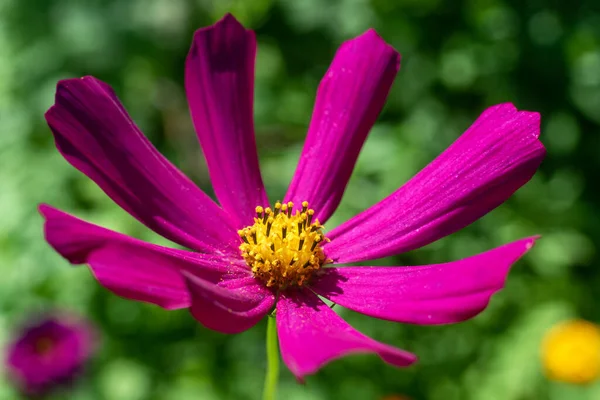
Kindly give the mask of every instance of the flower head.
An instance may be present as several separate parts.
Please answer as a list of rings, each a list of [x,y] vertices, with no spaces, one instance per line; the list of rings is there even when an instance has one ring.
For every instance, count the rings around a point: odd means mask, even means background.
[[[492,294],[502,288],[510,266],[533,245],[535,238],[526,238],[466,259],[444,264],[413,267],[334,267],[338,264],[385,257],[421,247],[465,227],[502,203],[533,176],[546,151],[538,140],[540,119],[538,113],[519,111],[509,103],[488,108],[456,142],[412,179],[382,201],[329,232],[323,226],[338,206],[361,148],[382,107],[400,64],[400,55],[372,30],[341,45],[320,85],[303,152],[285,198],[271,208],[261,178],[255,144],[252,109],[256,38],[229,14],[215,25],[196,31],[186,64],[185,86],[192,117],[220,207],[171,164],[152,145],[136,127],[109,86],[92,77],[62,81],[58,84],[55,103],[45,115],[60,152],[70,163],[96,182],[116,203],[155,232],[190,250],[181,250],[154,245],[93,225],[45,205],[39,207],[46,220],[45,231],[48,242],[72,264],[87,263],[100,283],[117,294],[130,299],[149,302],[168,309],[188,308],[196,319],[209,328],[226,333],[238,333],[253,326],[275,307],[282,359],[299,379],[333,359],[352,353],[374,353],[390,365],[408,366],[417,360],[414,355],[368,338],[348,325],[316,295],[361,313],[386,320],[420,324],[458,323],[479,313],[486,307]]]
[[[8,346],[5,362],[8,371],[12,379],[24,393],[39,394],[52,390],[58,385],[70,382],[81,369],[93,352],[94,345],[92,328],[86,323],[69,317],[55,316],[38,321],[22,330],[18,335],[15,341]]]
[[[553,327],[546,335],[542,344],[542,360],[546,374],[550,379],[575,384],[585,384],[595,381],[600,375],[600,326],[584,320],[573,320],[563,322]]]

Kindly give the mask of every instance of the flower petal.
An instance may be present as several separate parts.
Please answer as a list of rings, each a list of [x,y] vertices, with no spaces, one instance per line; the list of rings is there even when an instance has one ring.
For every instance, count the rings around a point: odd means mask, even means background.
[[[292,201],[299,206],[306,199],[315,211],[315,217],[324,223],[333,213],[339,204],[363,144],[385,102],[386,98],[400,65],[400,55],[380,38],[374,30],[369,30],[360,36],[343,44],[338,50],[332,63],[320,84],[307,137],[296,172],[285,197],[286,201]]]
[[[448,235],[470,224],[501,204],[532,177],[545,155],[545,150],[539,139],[540,117],[538,113],[519,111],[511,104],[502,104],[487,109],[468,130],[445,151],[406,184],[382,201],[333,230],[327,235],[332,241],[323,247],[328,257],[339,263],[347,263],[389,256],[421,247]]]
[[[251,276],[224,284],[215,285],[197,276],[184,272],[187,285],[192,297],[191,313],[197,320],[208,328],[224,333],[231,334],[243,332],[258,323],[274,306],[275,300],[273,293],[260,284]]]
[[[373,317],[405,323],[424,324],[443,324],[460,322],[473,317],[486,308],[492,295],[503,287],[511,265],[532,247],[536,238],[526,238],[478,255],[450,263],[413,267],[355,267],[327,268],[325,273],[310,287],[317,293],[342,306]]]
[[[310,291],[304,289],[300,291],[282,294],[277,303],[277,325],[282,357],[284,362],[296,377],[301,380],[306,375],[314,373],[320,368],[329,362],[348,354],[357,353],[375,353],[386,363],[399,367],[409,366],[416,361],[416,356],[405,351],[378,342],[355,330],[316,296]]]
[[[217,250],[236,251],[239,241],[232,223],[224,212],[205,194],[158,152],[134,124],[109,86],[93,77],[86,77],[79,79],[72,79],[59,82],[56,93],[55,104],[46,114],[47,121],[54,135],[57,147],[67,161],[92,179],[120,206],[154,231],[179,244],[201,251],[211,252]]]
[[[192,304],[181,271],[187,271],[215,284],[223,281],[246,277],[251,273],[244,267],[241,260],[239,266],[221,257],[168,248],[144,242],[133,238],[86,222],[46,205],[40,205],[40,211],[45,219],[45,236],[50,245],[60,254],[73,264],[88,264],[99,283],[120,296],[134,300],[152,303],[167,309],[185,308]]]
[[[252,224],[256,205],[267,206],[268,200],[261,177],[256,149],[253,122],[253,94],[256,41],[254,33],[244,28],[232,15],[228,14],[213,26],[201,29],[195,33],[193,43],[186,61],[185,84],[190,109],[195,128],[205,155],[213,187],[221,205],[237,221],[239,228]]]

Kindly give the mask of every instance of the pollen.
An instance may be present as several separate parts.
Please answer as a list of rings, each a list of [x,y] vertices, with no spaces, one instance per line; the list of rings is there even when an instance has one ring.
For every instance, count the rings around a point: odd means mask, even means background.
[[[242,240],[240,248],[243,257],[251,269],[255,277],[265,283],[267,287],[274,287],[278,289],[285,289],[289,287],[301,287],[307,284],[314,273],[331,260],[326,259],[321,245],[329,240],[323,235],[323,228],[318,219],[314,218],[315,211],[309,208],[308,202],[304,201],[301,210],[292,211],[295,205],[291,202],[285,203],[277,202],[273,209],[257,206],[253,225],[237,231]]]

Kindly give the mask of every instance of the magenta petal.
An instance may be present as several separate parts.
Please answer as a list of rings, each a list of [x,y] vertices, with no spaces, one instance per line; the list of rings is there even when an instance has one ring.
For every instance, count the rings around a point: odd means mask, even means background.
[[[400,55],[380,38],[374,30],[369,30],[361,36],[346,42],[339,48],[331,65],[320,84],[307,137],[296,172],[285,197],[286,201],[292,201],[298,205],[306,199],[315,211],[315,217],[324,222],[333,214],[341,199],[360,151],[369,131],[375,122],[385,102],[388,93],[400,65]]]
[[[60,254],[73,264],[88,264],[99,283],[120,296],[134,300],[152,303],[168,309],[184,308],[190,306],[190,297],[180,271],[187,271],[215,284],[221,281],[247,276],[251,273],[243,265],[242,259],[237,265],[221,257],[168,248],[147,243],[86,222],[46,205],[40,205],[40,211],[46,220],[45,227],[45,236],[50,245]]]
[[[385,199],[330,232],[328,236],[332,241],[324,246],[328,257],[339,263],[346,263],[379,258],[419,248],[465,227],[501,204],[532,177],[545,155],[545,149],[538,139],[540,127],[540,115],[534,112],[519,111],[511,104],[502,104],[487,109],[464,134],[445,151],[407,183]]]
[[[268,201],[259,169],[253,126],[253,93],[256,40],[253,32],[245,29],[234,17],[228,14],[213,26],[201,29],[195,33],[193,43],[186,61],[185,82],[188,100],[193,122],[206,158],[213,187],[221,205],[237,222],[239,227],[252,224],[256,205],[266,206]]]
[[[220,285],[215,285],[197,276],[184,272],[186,282],[192,297],[191,313],[197,320],[208,328],[224,333],[231,334],[243,332],[256,324],[273,308],[275,300],[273,293],[250,276],[234,281],[227,282]]]
[[[376,341],[355,330],[314,294],[308,290],[304,290],[282,294],[278,301],[276,314],[279,339],[283,361],[297,378],[301,380],[305,375],[312,374],[329,362],[348,354],[361,353],[375,353],[385,362],[398,367],[409,366],[417,360],[415,355]]]
[[[460,322],[473,317],[485,309],[494,293],[503,288],[510,266],[532,247],[536,238],[527,238],[503,246],[481,254],[457,261],[443,264],[413,267],[355,267],[327,268],[325,273],[310,287],[317,293],[342,306],[370,316],[398,322],[420,324],[443,324]]]
[[[134,124],[110,87],[104,83],[92,77],[59,81],[54,104],[46,114],[47,121],[53,132],[58,149],[69,162],[92,179],[120,206],[154,231],[179,244],[201,251],[225,250],[236,253],[239,241],[232,223],[225,213],[205,194],[158,152]]]

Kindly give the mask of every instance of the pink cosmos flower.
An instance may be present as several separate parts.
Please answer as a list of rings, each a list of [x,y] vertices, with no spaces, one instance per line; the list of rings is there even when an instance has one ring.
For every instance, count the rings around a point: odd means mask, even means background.
[[[93,329],[89,326],[87,322],[64,316],[53,316],[37,321],[24,329],[19,334],[15,341],[8,345],[5,363],[12,382],[16,384],[24,393],[32,395],[41,395],[54,389],[59,385],[70,382],[80,371],[93,352],[95,345]]]
[[[535,238],[523,239],[469,258],[443,264],[413,267],[336,267],[332,265],[386,257],[422,247],[468,225],[501,204],[532,177],[546,152],[538,139],[540,114],[516,110],[510,103],[489,107],[457,141],[401,188],[377,204],[324,235],[322,226],[337,208],[361,148],[382,107],[399,67],[400,55],[372,30],[341,45],[320,85],[304,149],[284,202],[269,208],[256,153],[252,112],[254,65],[256,46],[255,35],[228,15],[213,26],[196,31],[186,65],[185,84],[190,110],[220,207],[163,157],[140,132],[108,85],[92,77],[62,81],[58,84],[55,103],[45,115],[59,150],[70,163],[96,182],[116,203],[155,232],[190,250],[173,249],[151,244],[90,224],[44,204],[39,208],[46,219],[45,232],[48,242],[72,264],[88,264],[99,283],[122,297],[156,304],[167,309],[188,308],[197,320],[209,328],[229,334],[248,330],[275,307],[280,346],[284,362],[300,380],[330,361],[350,353],[375,353],[387,363],[403,368],[417,361],[414,355],[376,341],[353,329],[317,296],[355,311],[381,319],[416,324],[445,324],[467,320],[485,309],[492,294],[502,288],[511,265],[533,245]]]

